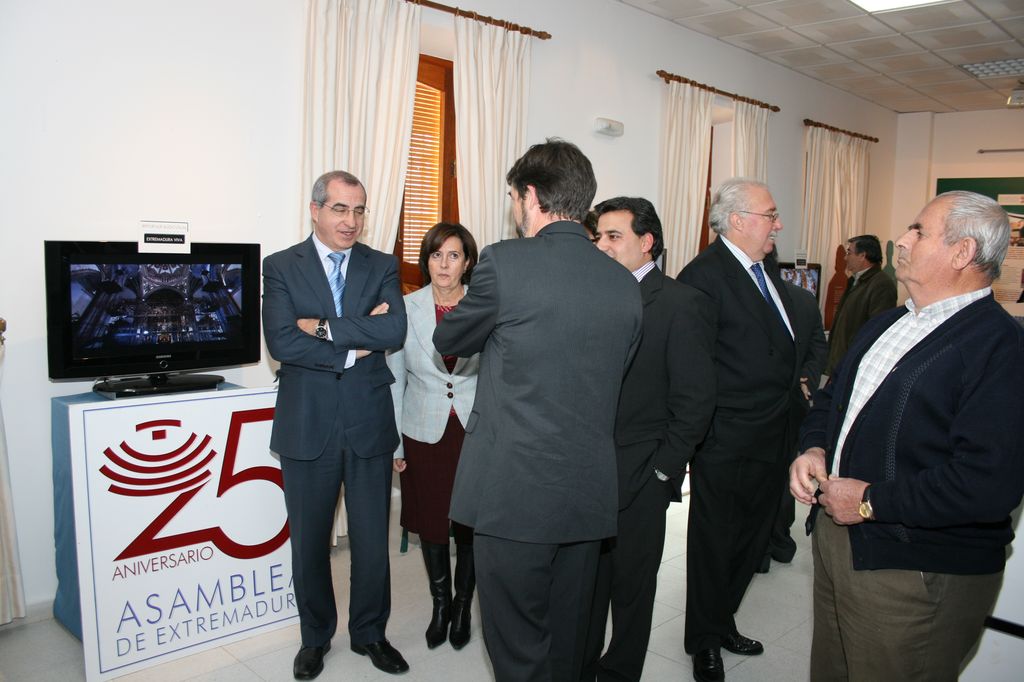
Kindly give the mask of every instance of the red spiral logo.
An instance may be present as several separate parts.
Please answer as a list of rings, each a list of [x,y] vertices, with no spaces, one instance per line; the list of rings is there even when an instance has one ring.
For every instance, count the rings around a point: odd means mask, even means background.
[[[123,440],[119,446],[122,456],[109,447],[103,453],[113,466],[104,465],[99,471],[113,481],[108,490],[114,494],[137,497],[162,495],[202,487],[211,476],[208,466],[218,453],[210,447],[211,436],[206,435],[201,439],[193,432],[178,446],[168,451],[152,454],[140,452]],[[167,439],[167,427],[181,428],[181,420],[166,419],[149,421],[135,425],[136,432],[150,431],[150,439],[156,442]]]

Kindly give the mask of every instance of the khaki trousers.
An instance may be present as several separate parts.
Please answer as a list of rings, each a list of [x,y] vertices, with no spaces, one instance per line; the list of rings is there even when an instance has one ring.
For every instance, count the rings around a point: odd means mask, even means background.
[[[855,682],[876,682],[890,680],[933,682],[956,681],[961,664],[978,639],[1001,586],[1002,573],[983,575],[956,575],[905,570],[853,570],[848,529],[835,524],[829,516],[819,512],[812,540],[814,563],[814,623],[811,659],[811,681],[816,682],[848,681]]]

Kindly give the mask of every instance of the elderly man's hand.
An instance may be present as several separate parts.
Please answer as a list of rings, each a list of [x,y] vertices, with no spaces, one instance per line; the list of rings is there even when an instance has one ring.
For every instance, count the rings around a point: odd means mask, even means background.
[[[815,503],[815,492],[819,483],[827,479],[825,451],[821,448],[815,447],[809,449],[795,459],[790,468],[790,491],[794,498],[802,503],[810,505]]]
[[[862,523],[865,519],[859,515],[860,504],[863,498],[864,490],[868,487],[868,483],[857,479],[835,477],[820,483],[822,493],[817,500],[838,525],[851,525]]]

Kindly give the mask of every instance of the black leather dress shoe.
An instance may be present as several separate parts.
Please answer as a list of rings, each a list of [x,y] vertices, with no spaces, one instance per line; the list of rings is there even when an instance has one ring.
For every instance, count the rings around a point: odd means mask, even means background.
[[[699,650],[692,658],[693,664],[693,678],[699,682],[721,682],[725,679],[723,662],[718,648]]]
[[[330,642],[321,647],[301,647],[294,660],[293,671],[294,678],[298,680],[311,680],[316,678],[323,670],[323,660],[325,655],[330,649]]]
[[[383,639],[377,642],[364,645],[351,644],[351,650],[357,654],[369,656],[373,665],[378,669],[389,674],[399,674],[409,671],[409,666],[402,656],[387,640]]]
[[[763,653],[764,649],[761,642],[748,638],[738,633],[735,633],[724,638],[721,647],[732,653],[739,655],[758,655]]]

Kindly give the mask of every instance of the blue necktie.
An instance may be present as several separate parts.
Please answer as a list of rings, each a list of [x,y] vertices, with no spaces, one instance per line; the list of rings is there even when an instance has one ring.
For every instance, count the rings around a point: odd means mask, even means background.
[[[788,333],[788,327],[782,314],[771,295],[768,289],[761,263],[758,262],[753,264],[750,268],[756,279],[760,290],[763,296]]]
[[[330,285],[334,300],[337,315],[341,318],[343,313],[342,298],[345,286],[345,279],[342,270],[342,264],[345,258],[345,253],[332,253],[328,256],[334,263],[334,270],[330,281]]]

